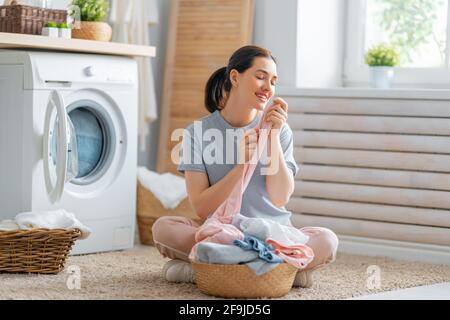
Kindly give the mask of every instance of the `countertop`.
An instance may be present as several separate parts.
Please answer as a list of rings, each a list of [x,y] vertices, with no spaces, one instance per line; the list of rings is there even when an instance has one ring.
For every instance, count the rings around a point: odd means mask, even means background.
[[[156,48],[152,46],[144,46],[110,42],[104,42],[88,40],[74,39],[52,38],[45,36],[11,33],[0,33],[0,49],[36,49],[60,51],[92,53],[112,55],[131,56],[155,57],[156,53]]]

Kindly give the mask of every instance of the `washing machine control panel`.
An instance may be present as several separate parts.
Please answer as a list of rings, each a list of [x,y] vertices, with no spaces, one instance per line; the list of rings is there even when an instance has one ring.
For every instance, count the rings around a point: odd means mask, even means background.
[[[98,77],[104,79],[108,82],[123,83],[130,83],[132,82],[132,78],[123,70],[118,69],[116,68],[112,68],[108,70],[105,69],[100,72],[99,71],[95,66],[89,66],[84,69],[84,74],[89,78],[93,78]]]
[[[35,89],[53,87],[76,88],[94,84],[99,85],[103,84],[106,85],[111,84],[118,85],[122,84],[127,85],[137,85],[138,79],[138,75],[136,65],[136,61],[125,57],[115,57],[99,55],[91,55],[51,53],[45,53],[33,52],[31,56],[32,68],[31,78],[27,80],[26,87],[31,89]]]
[[[84,72],[88,77],[92,77],[95,76],[97,72],[96,73],[96,68],[94,66],[90,66],[85,68]]]

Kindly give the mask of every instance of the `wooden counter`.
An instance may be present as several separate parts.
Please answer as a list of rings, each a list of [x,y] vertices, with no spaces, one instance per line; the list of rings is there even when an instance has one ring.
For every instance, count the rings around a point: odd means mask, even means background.
[[[87,40],[75,39],[52,38],[45,36],[23,34],[11,33],[0,33],[0,49],[37,49],[58,51],[90,53],[127,56],[134,56],[155,57],[156,53],[156,48],[152,46],[144,46],[110,42],[103,42]]]

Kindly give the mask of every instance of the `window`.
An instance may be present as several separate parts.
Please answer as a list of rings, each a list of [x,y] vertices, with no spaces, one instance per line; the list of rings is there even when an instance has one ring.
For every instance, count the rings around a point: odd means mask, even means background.
[[[364,63],[364,54],[371,47],[380,43],[390,43],[396,45],[400,54],[400,64],[396,69],[396,74],[393,86],[402,87],[421,87],[450,88],[450,45],[449,0],[348,0],[347,17],[347,41],[345,58],[344,85],[349,86],[357,86],[366,85],[368,81],[368,68]]]

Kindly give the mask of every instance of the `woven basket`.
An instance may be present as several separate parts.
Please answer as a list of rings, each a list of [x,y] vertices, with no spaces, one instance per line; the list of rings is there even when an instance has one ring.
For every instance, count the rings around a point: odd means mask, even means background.
[[[31,230],[20,230],[16,231],[0,232],[0,273],[27,273],[56,274],[63,270],[66,259],[75,241],[81,236],[81,232],[77,229],[72,229],[68,230],[62,229],[35,229]]]
[[[214,264],[192,263],[196,276],[196,282],[200,291],[209,295],[228,298],[275,298],[284,296],[291,290],[295,277],[297,269],[291,265],[286,263],[281,264],[272,270],[258,277],[247,265],[226,265]]]
[[[107,42],[111,40],[112,36],[112,29],[110,25],[104,22],[97,22],[81,21],[81,29],[72,29],[72,37],[74,38],[87,40],[91,40]]]
[[[159,218],[165,216],[182,216],[193,220],[202,225],[203,220],[198,217],[190,204],[188,198],[184,199],[175,209],[166,209],[161,203],[153,194],[153,193],[144,187],[138,182],[137,187],[137,219],[141,244],[153,245],[152,225]]]
[[[0,6],[0,32],[30,34],[41,35],[42,29],[46,24],[48,22],[52,21],[58,23],[66,22],[67,18],[67,12],[64,10],[47,9],[36,7],[21,5],[9,5],[7,6]]]

